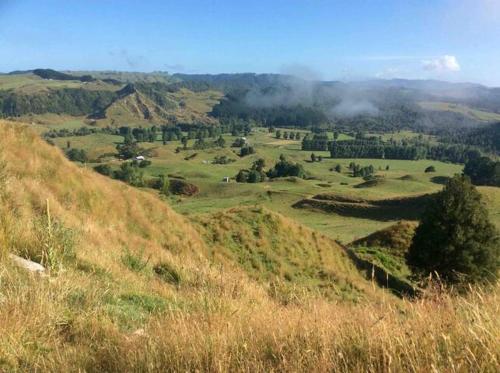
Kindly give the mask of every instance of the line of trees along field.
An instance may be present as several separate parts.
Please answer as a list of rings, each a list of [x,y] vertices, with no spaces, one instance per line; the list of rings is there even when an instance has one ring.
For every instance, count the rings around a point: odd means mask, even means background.
[[[479,152],[471,146],[460,144],[431,144],[420,140],[390,141],[386,142],[374,137],[368,138],[357,138],[353,140],[346,140],[342,141],[330,140],[326,133],[319,133],[312,136],[306,136],[302,141],[302,150],[309,151],[330,151],[331,158],[361,158],[410,160],[429,159],[457,163],[465,163],[470,159],[480,156]]]

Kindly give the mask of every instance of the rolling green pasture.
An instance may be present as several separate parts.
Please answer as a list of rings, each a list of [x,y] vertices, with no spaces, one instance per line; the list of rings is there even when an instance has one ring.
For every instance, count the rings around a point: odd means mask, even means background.
[[[435,111],[447,111],[459,113],[476,120],[488,122],[500,121],[500,114],[494,113],[487,111],[472,108],[468,106],[460,104],[444,102],[432,102],[424,101],[419,103],[420,106],[425,109]]]
[[[15,89],[21,92],[28,94],[43,91],[45,91],[50,88],[80,88],[84,87],[89,90],[116,90],[115,86],[100,81],[84,83],[78,80],[55,80],[43,79],[33,74],[15,74],[13,75],[4,75],[0,76],[0,85],[1,89],[6,90]]]
[[[446,178],[462,171],[461,165],[425,160],[414,161],[369,159],[329,159],[329,152],[314,152],[323,158],[322,162],[310,162],[311,151],[300,151],[300,141],[277,139],[267,129],[257,128],[248,137],[248,141],[256,148],[256,154],[241,158],[236,154],[240,149],[229,147],[236,137],[225,135],[227,147],[202,150],[191,150],[194,140],[189,141],[187,150],[176,153],[176,148],[182,146],[178,140],[164,145],[159,141],[152,143],[141,143],[142,147],[150,149],[152,165],[144,169],[145,177],[155,177],[162,174],[182,177],[200,187],[200,193],[193,197],[172,196],[168,198],[172,207],[182,214],[191,215],[210,213],[231,207],[263,205],[346,243],[394,223],[393,222],[366,219],[291,207],[298,201],[323,193],[330,193],[343,196],[373,200],[406,197],[435,192],[441,189]],[[280,179],[257,184],[223,183],[223,177],[234,177],[240,169],[249,168],[258,157],[266,160],[266,168],[272,167],[282,153],[292,161],[302,163],[310,178],[306,180],[291,178]],[[56,145],[64,149],[70,140],[71,147],[85,149],[92,160],[100,155],[114,152],[117,143],[123,141],[119,135],[94,134],[87,136],[55,139]],[[380,180],[375,186],[363,188],[358,187],[364,179],[351,177],[347,166],[353,161],[363,166],[374,165]],[[500,193],[498,188],[479,188],[484,194],[494,219],[500,227]],[[212,164],[214,157],[224,155],[236,161],[225,165]],[[432,165],[436,168],[436,173],[424,173],[425,168]],[[329,171],[338,164],[342,165],[342,172]],[[116,168],[120,161],[112,160]]]

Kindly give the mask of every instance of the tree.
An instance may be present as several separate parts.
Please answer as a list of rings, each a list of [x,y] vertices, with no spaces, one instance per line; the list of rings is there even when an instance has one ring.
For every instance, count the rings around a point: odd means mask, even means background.
[[[130,185],[140,187],[144,186],[143,172],[139,170],[139,167],[131,162],[125,162],[121,164],[120,169],[114,172],[114,178],[124,181],[130,184]]]
[[[281,130],[277,130],[275,136],[278,140],[279,139],[281,138]]]
[[[489,219],[487,211],[481,200],[481,195],[471,183],[469,177],[457,175],[450,179],[445,187],[428,206],[417,229],[407,256],[407,263],[415,269],[417,273],[424,275],[435,272],[447,283],[479,282],[496,280],[500,263],[500,242],[497,231]]]
[[[288,161],[284,155],[282,154],[279,161],[275,165],[273,169],[271,169],[267,172],[267,176],[270,178],[293,176],[301,178],[305,178],[306,174],[301,164]]]
[[[184,136],[181,138],[181,142],[183,146],[184,151],[185,150],[187,149],[188,137]]]
[[[262,172],[265,166],[265,160],[261,158],[260,158],[254,162],[252,166],[252,169],[254,169],[258,171],[258,172]]]
[[[253,169],[249,171],[248,176],[247,182],[250,183],[257,183],[262,181],[261,174],[256,170]]]
[[[94,170],[99,173],[106,176],[110,176],[113,174],[113,170],[112,169],[109,165],[105,164],[101,164],[94,167]]]
[[[220,137],[215,141],[215,143],[217,146],[222,148],[226,146],[225,145],[226,142],[222,136],[218,136]]]
[[[86,153],[85,150],[81,149],[72,148],[66,151],[67,158],[75,162],[80,162],[84,163],[88,161],[88,158]]]
[[[311,153],[310,158],[311,158],[311,162],[316,162],[316,155],[313,153]]]
[[[470,177],[472,181],[475,185],[483,185],[500,186],[500,161],[494,161],[487,157],[482,157],[474,157],[468,160],[465,165],[464,170],[464,174]]]
[[[236,181],[240,183],[244,183],[248,182],[248,174],[249,174],[248,170],[240,170],[236,176]]]
[[[240,149],[240,157],[243,157],[247,155],[253,154],[255,153],[255,149],[251,146],[245,146]]]
[[[337,164],[335,167],[335,171],[339,173],[341,172],[342,168],[340,164]]]
[[[425,170],[425,171],[423,172],[428,173],[436,172],[436,170],[434,166],[428,166]]]
[[[138,146],[137,142],[132,141],[128,141],[126,136],[125,141],[123,144],[118,144],[116,147],[119,157],[123,158],[124,159],[129,159],[137,156],[144,150]]]

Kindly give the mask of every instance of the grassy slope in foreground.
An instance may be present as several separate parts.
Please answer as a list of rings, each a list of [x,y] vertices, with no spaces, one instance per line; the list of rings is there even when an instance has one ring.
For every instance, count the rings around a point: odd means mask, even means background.
[[[214,265],[203,255],[210,252],[210,243],[225,242],[231,227],[221,230],[221,240],[203,238],[210,227],[199,228],[202,234],[155,196],[100,176],[68,162],[56,148],[52,148],[28,131],[0,122],[0,155],[2,159],[0,216],[1,223],[0,320],[0,366],[2,370],[85,371],[304,371],[359,371],[448,369],[451,361],[462,370],[495,370],[499,360],[500,322],[497,316],[499,300],[498,288],[490,292],[476,293],[463,300],[445,296],[426,299],[416,303],[402,302],[376,289],[368,295],[373,301],[333,303],[296,289],[286,306],[268,295],[267,291],[227,261]],[[11,267],[4,254],[9,250],[36,252],[46,243],[56,245],[62,243],[50,237],[64,238],[59,229],[48,238],[44,228],[44,206],[48,198],[53,217],[74,233],[76,257],[65,257],[64,270],[49,279],[33,278]],[[284,245],[289,240],[306,240],[303,245],[319,251],[323,240],[308,242],[314,232],[292,236],[298,228],[284,220],[292,229],[282,229],[291,238],[277,237]],[[263,233],[267,241],[276,235]],[[236,231],[240,222],[234,221]]]

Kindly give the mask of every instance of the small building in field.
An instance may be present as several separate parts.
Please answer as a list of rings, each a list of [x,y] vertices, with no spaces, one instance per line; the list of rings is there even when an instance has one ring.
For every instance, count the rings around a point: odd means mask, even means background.
[[[145,157],[141,155],[137,156],[134,158],[136,161],[144,161],[145,159]]]
[[[223,182],[225,183],[229,183],[230,181],[230,177],[225,176],[224,178],[223,176]]]

